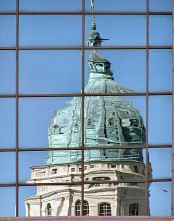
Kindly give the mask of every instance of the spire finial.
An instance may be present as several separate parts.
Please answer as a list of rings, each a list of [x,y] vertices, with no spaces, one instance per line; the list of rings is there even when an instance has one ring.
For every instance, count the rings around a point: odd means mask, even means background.
[[[92,25],[91,29],[94,30],[96,30],[96,27],[94,14],[92,14]],[[91,11],[94,12],[94,0],[91,0]]]
[[[92,13],[91,12],[92,16],[92,22],[91,31],[88,37],[88,46],[92,46],[96,47],[97,46],[101,46],[101,42],[104,40],[108,40],[109,39],[104,39],[100,37],[100,35],[96,30],[96,26],[94,14],[94,0],[90,0],[91,11]]]
[[[91,0],[91,11],[94,12],[94,0]]]

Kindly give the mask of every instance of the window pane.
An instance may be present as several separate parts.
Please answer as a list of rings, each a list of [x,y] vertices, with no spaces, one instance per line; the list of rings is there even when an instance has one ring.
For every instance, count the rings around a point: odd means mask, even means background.
[[[0,37],[0,46],[15,46],[16,42],[16,29],[15,31],[16,25],[16,16],[10,15],[0,15],[0,28],[1,32]]]
[[[1,194],[0,201],[0,209],[1,207],[0,213],[0,217],[10,217],[15,216],[16,202],[16,191],[15,187],[0,187],[0,196]]]
[[[20,51],[19,70],[20,93],[53,93],[51,94],[60,93],[81,93],[81,55],[80,51]]]
[[[143,181],[146,179],[146,150],[138,148],[134,149],[126,149],[122,147],[119,149],[108,149],[106,146],[106,149],[97,149],[93,150],[92,148],[89,150],[85,150],[85,163],[84,167],[85,175],[84,181],[91,182],[91,185],[86,185],[86,189],[96,187],[101,185],[95,185],[96,182],[102,183],[106,183],[109,187],[118,185],[118,183],[110,185],[107,183],[113,181],[124,182],[131,182],[134,187],[134,182]],[[94,183],[92,186],[92,181]]]
[[[150,0],[149,3],[150,12],[151,11],[172,11],[172,0]]]
[[[170,96],[150,96],[149,99],[149,144],[171,144],[172,142],[172,97]]]
[[[81,102],[80,98],[25,98],[19,100],[19,143],[20,147],[28,147],[26,148],[35,147],[40,148],[44,147],[48,147],[48,142],[50,147],[81,147],[79,135],[81,137],[81,123],[80,118]],[[73,139],[70,140],[71,136],[70,135],[73,130]],[[49,139],[48,136],[48,131],[49,133]],[[73,114],[75,116],[73,119]]]
[[[19,216],[23,216],[23,217],[27,216],[29,211],[30,211],[30,205],[26,203],[25,203],[27,199],[31,196],[34,196],[36,193],[37,187],[35,186],[27,186],[25,187],[19,187]],[[40,205],[38,205],[38,211],[40,211]],[[32,216],[32,213],[30,213],[30,216]]]
[[[172,91],[172,50],[166,49],[152,49],[154,50],[150,50],[149,57],[149,90],[154,92],[159,91],[157,92],[164,91]]]
[[[108,60],[111,64],[111,69],[115,81],[122,86],[135,92],[145,92],[146,90],[146,54],[145,50],[98,50],[98,52],[97,53],[101,55]],[[92,51],[86,51],[85,58],[86,58],[85,63],[85,85],[87,85],[88,81],[91,81],[92,75],[92,73],[90,77],[89,68],[90,70],[90,65],[88,62],[90,55]],[[132,79],[136,79],[136,85],[134,80]]]
[[[150,37],[149,39],[150,45],[172,45],[172,16],[167,16],[151,15],[149,18],[149,25],[150,30],[149,31]]]
[[[81,10],[81,0],[46,0],[20,0],[20,10],[25,11],[25,10],[32,11],[77,11]]]
[[[96,0],[95,3],[95,11],[145,11],[146,9],[146,1],[144,0],[130,0],[132,1],[126,0]],[[90,0],[86,0],[86,10],[90,11]]]
[[[150,184],[150,212],[151,216],[171,216],[171,197],[172,183],[170,182],[156,182]]]
[[[126,46],[131,45],[136,45],[134,46],[141,45],[145,45],[146,43],[146,33],[145,35],[146,27],[146,20],[145,16],[131,15],[112,15],[108,16],[104,15],[97,15],[95,16],[97,27],[97,31],[101,33],[101,37],[109,39],[109,41],[105,41],[102,45],[118,45],[118,46],[122,45]],[[86,32],[85,36],[88,36],[88,33],[90,33],[91,25],[92,20],[90,16],[86,16],[86,21],[85,19],[86,25]],[[86,41],[87,43],[87,38]]]
[[[134,146],[145,145],[145,135],[146,137],[145,128],[146,116],[145,97],[134,97],[108,96],[90,96],[85,98],[85,111],[88,118],[85,119],[85,133],[86,137],[85,141],[85,145],[90,147],[97,146]]]
[[[33,169],[30,167],[44,166],[48,155],[48,152],[46,151],[38,152],[40,151],[34,152],[36,151],[30,152],[26,151],[28,152],[19,152],[19,182],[24,183],[31,182],[32,184],[33,180],[29,181],[31,179],[38,176],[39,177],[41,178],[45,177],[45,173],[43,172],[42,174],[42,170],[38,171],[35,177],[35,174],[32,174]]]
[[[0,101],[0,123],[1,121],[0,128],[0,148],[11,148],[15,147],[16,141],[15,142],[16,131],[15,133],[16,128],[15,111],[15,99],[5,99],[1,98]]]
[[[16,60],[16,55],[15,51],[0,51],[0,60],[1,74],[0,89],[0,93],[15,93],[15,74],[16,66],[15,62]]]
[[[40,185],[38,186],[24,187],[20,187],[19,190],[19,216],[25,217],[42,216],[42,217],[49,216],[65,216],[63,217],[70,216],[74,216],[75,214],[75,203],[79,198],[81,201],[81,186],[79,185],[71,185],[68,187],[64,185],[49,185],[51,186],[45,185]],[[50,205],[49,207],[50,209],[48,213],[48,204]],[[71,202],[70,204],[70,200],[72,200]]]
[[[80,182],[81,180],[82,166],[80,165],[81,163],[81,151],[79,150],[50,150],[49,152],[47,151],[30,151],[20,152],[19,155],[19,182],[26,183],[34,184],[35,183],[48,183],[52,182],[63,183]],[[73,176],[75,177],[70,177]]]
[[[172,149],[170,148],[164,148],[166,149],[158,148],[150,148],[148,149],[149,155],[149,160],[151,164],[152,170],[152,177],[153,179],[166,178],[171,178],[172,176]]]
[[[16,1],[14,0],[0,0],[0,11],[15,11],[16,9]]]
[[[41,15],[34,16],[32,15],[23,15],[25,16],[20,16],[20,25],[19,23],[20,30],[19,35],[20,33],[20,45],[25,46],[31,45],[34,46],[42,46],[71,45],[77,45],[81,44],[81,16],[63,15],[45,15],[47,16]]]
[[[85,191],[84,198],[87,203],[88,201],[89,207],[89,216],[127,216],[131,215],[130,213],[135,216],[142,216],[146,215],[146,183],[139,183],[133,182],[135,183],[95,183],[97,184],[90,183],[85,185]],[[134,204],[138,205],[135,208],[130,211],[130,207]],[[105,204],[109,204],[108,206]],[[124,198],[123,196],[124,193]]]
[[[2,174],[1,172],[0,179],[0,183],[15,183],[16,181],[16,154],[11,152],[1,152],[0,155],[0,167],[3,172]]]

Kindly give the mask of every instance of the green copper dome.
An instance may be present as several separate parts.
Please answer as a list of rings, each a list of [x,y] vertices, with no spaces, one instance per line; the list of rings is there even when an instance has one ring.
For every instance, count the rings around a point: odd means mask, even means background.
[[[93,147],[96,149],[90,150],[85,150],[84,158],[85,162],[98,162],[100,161],[105,162],[130,161],[143,162],[142,149],[124,149],[123,146],[140,146],[145,144],[145,129],[142,118],[138,110],[134,107],[132,103],[125,99],[119,96],[86,96],[84,103],[84,126],[85,138],[84,142],[86,147]],[[47,160],[47,164],[58,164],[80,162],[81,160],[81,150],[68,150],[69,148],[82,146],[82,120],[81,116],[82,112],[81,105],[81,98],[77,97],[74,97],[65,108],[56,110],[51,120],[50,126],[48,130],[48,140],[50,148],[66,148],[68,149],[63,151],[54,150],[50,151]],[[104,58],[94,50],[92,50],[88,61],[90,73],[89,81],[85,89],[85,93],[132,93],[132,90],[123,87],[114,81],[111,69],[111,64],[108,60]],[[99,46],[102,40],[99,35],[93,35],[96,27],[93,23],[92,33],[88,38],[88,43],[91,47],[95,45]],[[118,149],[109,149],[114,146],[121,147]],[[100,147],[107,147],[104,149],[100,149]],[[99,146],[99,150],[95,148]]]

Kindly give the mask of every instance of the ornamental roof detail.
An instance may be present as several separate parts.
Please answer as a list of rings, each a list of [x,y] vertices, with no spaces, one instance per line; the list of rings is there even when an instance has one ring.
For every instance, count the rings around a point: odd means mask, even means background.
[[[85,150],[84,157],[85,162],[103,162],[130,161],[143,162],[142,149],[124,149],[123,146],[138,146],[145,145],[145,139],[146,133],[142,117],[140,113],[129,100],[120,96],[86,96],[84,102],[84,143],[86,147],[96,147],[92,150]],[[76,147],[82,147],[82,101],[80,97],[74,97],[67,105],[65,108],[56,110],[51,120],[50,126],[48,130],[48,142],[50,148],[67,148],[67,150],[54,150],[50,151],[47,160],[47,164],[58,164],[80,162],[81,160],[81,150],[68,150],[68,148]],[[90,76],[89,81],[85,88],[85,93],[104,93],[108,94],[117,93],[132,93],[133,91],[120,85],[114,80],[110,62],[104,58],[95,50],[91,50],[89,60],[88,60]],[[88,45],[93,46],[100,47],[103,40],[100,36],[96,29],[95,19],[93,15],[92,22],[92,26],[91,31],[88,37]],[[121,148],[116,149],[108,149],[114,146]],[[101,147],[107,147],[104,149],[99,149]]]

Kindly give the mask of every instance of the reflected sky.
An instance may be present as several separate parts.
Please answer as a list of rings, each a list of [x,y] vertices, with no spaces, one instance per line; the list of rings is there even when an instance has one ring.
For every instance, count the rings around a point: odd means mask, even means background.
[[[149,136],[149,144],[158,144],[156,143],[163,144],[167,144],[172,143],[172,100],[172,96],[150,96],[149,99],[149,132],[148,130]]]
[[[103,45],[125,45],[123,46],[133,45],[137,46],[138,45],[145,45],[146,43],[146,16],[142,15],[141,16],[137,15],[108,15],[110,16],[104,15],[96,15],[95,18],[97,26],[97,30],[101,35],[101,37],[109,39],[109,41],[105,41]],[[85,32],[86,40],[91,27],[91,17],[86,15],[85,20]]]
[[[23,11],[80,11],[82,6],[82,1],[80,0],[20,0],[20,10]]]
[[[5,99],[1,98],[0,101],[0,123],[1,121],[0,128],[0,144],[1,148],[10,148],[15,147],[16,141],[15,142],[16,137],[16,133],[15,131],[16,127],[15,112],[15,99]]]
[[[51,94],[58,93],[81,93],[81,51],[63,51],[57,50],[59,51],[20,51],[19,58],[19,89],[20,93],[53,93]]]
[[[158,182],[156,183],[151,183],[150,188],[150,208],[151,216],[171,216],[171,199],[172,183],[170,182]]]
[[[81,23],[82,17],[77,15],[42,15],[20,15],[19,18],[19,45],[22,46],[42,46],[47,45],[52,46],[57,45],[80,45],[81,43],[81,31],[82,25]]]
[[[1,194],[0,201],[0,215],[1,217],[12,216],[14,217],[15,216],[16,202],[16,188],[14,187],[0,187],[0,196]]]
[[[1,32],[0,37],[0,46],[15,46],[16,42],[16,16],[14,15],[7,15],[9,16],[4,15],[0,15],[0,28]]]
[[[157,92],[158,91],[172,91],[172,50],[168,49],[155,49],[149,51],[149,91]]]
[[[172,28],[171,30],[172,24],[172,16],[168,15],[169,16],[151,15],[149,17],[149,44],[152,45],[172,45]]]
[[[72,93],[80,92],[81,88],[81,55],[79,51],[69,53],[53,51],[42,52],[36,51],[20,51],[19,78],[19,88],[21,93],[43,93],[65,92]],[[29,15],[20,15],[20,45],[30,46],[63,45],[81,45],[81,16],[61,16],[55,15],[47,16],[39,15],[35,16]],[[47,133],[48,126],[53,113],[56,109],[64,107],[68,98],[58,98],[38,99],[19,99],[19,142],[21,147],[46,147],[48,142]],[[146,45],[146,17],[136,15],[128,16],[101,16],[96,16],[97,29],[103,38],[110,38],[102,45]],[[102,51],[102,54],[111,61],[115,79],[124,86],[135,90],[136,92],[145,90],[145,52],[142,50],[119,50],[117,51]],[[171,143],[171,97],[150,97],[149,108],[149,142],[152,144],[157,143]],[[172,71],[171,62],[172,54],[171,50],[150,50],[150,91],[171,91],[171,81]],[[15,147],[15,99],[0,99],[0,118],[1,122],[0,129],[0,143],[1,147]],[[150,205],[151,215],[170,215],[171,203],[170,204],[171,192],[171,183],[152,183],[150,187]],[[150,24],[150,34],[149,39],[151,45],[172,45],[172,16],[163,16],[151,15],[149,20]],[[15,52],[9,51],[0,51],[1,78],[0,87],[0,93],[15,93]],[[20,0],[20,10],[81,10],[81,0],[70,0],[66,1],[64,0]],[[162,178],[166,175],[170,177],[171,167],[171,162],[169,158],[171,154],[171,150],[149,150],[154,176]],[[96,10],[145,11],[146,9],[145,0],[100,0],[100,4],[96,4]],[[0,46],[15,46],[16,42],[16,19],[15,15],[0,15],[0,27],[1,31],[0,40]],[[47,156],[47,152],[40,152],[37,154],[26,152],[20,154],[20,179],[25,182],[30,174],[30,167],[37,161],[37,165],[44,165]],[[0,187],[0,216],[15,216],[15,188],[4,188]],[[15,178],[15,153],[0,153],[0,167],[4,172],[0,178],[0,182],[14,182]],[[155,11],[172,11],[172,0],[150,0],[150,10]],[[19,207],[21,216],[25,216],[24,199],[27,197],[35,194],[35,187],[20,188],[19,199],[20,197]],[[145,122],[145,102],[143,97],[137,99],[129,97],[127,99],[132,100],[136,108],[139,109]],[[15,10],[16,5],[15,0],[0,0],[0,11],[10,10]],[[87,39],[91,24],[91,20],[90,16],[85,16],[85,36]],[[88,79],[88,68],[85,62],[86,83]],[[89,1],[86,1],[86,10],[89,10]],[[4,166],[10,160],[5,171]],[[158,162],[163,162],[159,167]],[[88,56],[88,51],[86,54],[86,60]],[[58,65],[59,61],[62,66]]]

